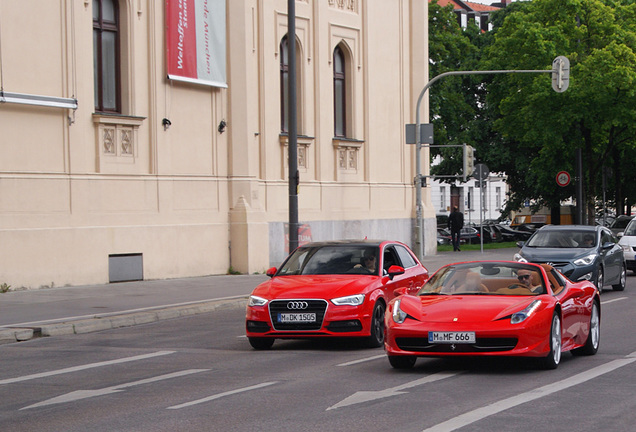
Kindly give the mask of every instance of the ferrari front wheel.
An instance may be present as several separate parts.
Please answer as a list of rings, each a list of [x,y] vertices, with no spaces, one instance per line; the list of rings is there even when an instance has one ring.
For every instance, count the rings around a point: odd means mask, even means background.
[[[600,316],[598,304],[595,300],[592,307],[590,319],[590,326],[588,336],[585,345],[579,348],[573,350],[572,353],[576,355],[594,355],[598,350],[600,339]]]
[[[562,341],[561,336],[561,321],[559,315],[555,312],[553,315],[549,338],[550,353],[542,360],[542,365],[544,369],[556,369],[560,363],[561,357],[561,345]]]
[[[410,369],[416,364],[417,357],[413,356],[395,356],[389,355],[388,358],[390,363],[393,368],[398,369]]]

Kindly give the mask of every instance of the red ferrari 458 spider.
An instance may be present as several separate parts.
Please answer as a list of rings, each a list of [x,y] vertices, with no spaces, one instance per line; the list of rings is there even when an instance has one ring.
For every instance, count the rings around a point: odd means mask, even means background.
[[[256,349],[269,349],[277,338],[304,338],[334,336],[339,337],[366,337],[370,346],[382,346],[384,339],[384,316],[386,305],[394,296],[395,291],[416,293],[428,279],[428,273],[407,246],[399,242],[360,240],[309,243],[296,249],[278,269],[274,267],[266,272],[272,279],[259,285],[249,297],[246,314],[246,333],[250,343]]]
[[[395,368],[412,368],[418,357],[469,356],[518,356],[537,357],[547,370],[558,367],[563,352],[590,355],[598,351],[600,332],[600,302],[598,289],[589,281],[573,283],[550,265],[491,261],[450,264],[439,269],[418,293],[411,295],[397,290],[396,295],[403,294],[391,301],[385,317],[386,329],[385,348],[391,365]]]

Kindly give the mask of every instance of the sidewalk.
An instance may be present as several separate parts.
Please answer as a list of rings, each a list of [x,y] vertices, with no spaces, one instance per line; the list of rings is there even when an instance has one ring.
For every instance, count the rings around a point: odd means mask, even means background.
[[[153,322],[168,319],[210,312],[223,308],[244,308],[247,297],[258,284],[268,279],[267,275],[221,275],[192,278],[130,282],[111,284],[70,287],[61,287],[0,293],[0,344],[28,340],[36,337],[86,333]],[[424,258],[423,265],[432,273],[445,264],[459,261],[484,260],[511,260],[516,248],[479,251],[445,252]]]

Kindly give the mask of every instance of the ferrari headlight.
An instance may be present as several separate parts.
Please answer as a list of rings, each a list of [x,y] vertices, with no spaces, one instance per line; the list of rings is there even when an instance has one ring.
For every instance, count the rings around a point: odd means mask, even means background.
[[[343,305],[347,305],[356,306],[360,305],[364,302],[365,294],[357,294],[359,295],[354,295],[331,299],[332,303],[339,306]]]
[[[580,266],[585,266],[589,265],[593,263],[597,257],[597,253],[594,253],[578,259],[573,262],[575,265]]]
[[[527,261],[523,256],[522,254],[518,253],[517,252],[514,256],[514,261],[523,262],[527,262]]]
[[[541,304],[541,300],[535,300],[531,303],[523,310],[513,314],[511,317],[511,324],[517,324],[523,322],[533,314]]]
[[[403,311],[402,311],[400,307],[401,301],[400,299],[397,299],[393,305],[393,309],[392,316],[394,322],[400,324],[404,322],[407,316],[407,314]]]
[[[248,307],[257,306],[264,306],[268,301],[268,300],[257,296],[251,295],[248,300]]]

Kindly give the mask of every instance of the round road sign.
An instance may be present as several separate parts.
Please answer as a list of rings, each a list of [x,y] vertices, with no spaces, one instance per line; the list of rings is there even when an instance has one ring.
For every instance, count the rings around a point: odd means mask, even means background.
[[[473,177],[476,179],[481,180],[485,180],[487,179],[489,175],[489,171],[488,167],[484,164],[480,163],[474,166]]]
[[[571,179],[570,174],[566,171],[560,171],[557,175],[556,177],[556,181],[559,186],[564,187],[568,185],[570,183]]]

